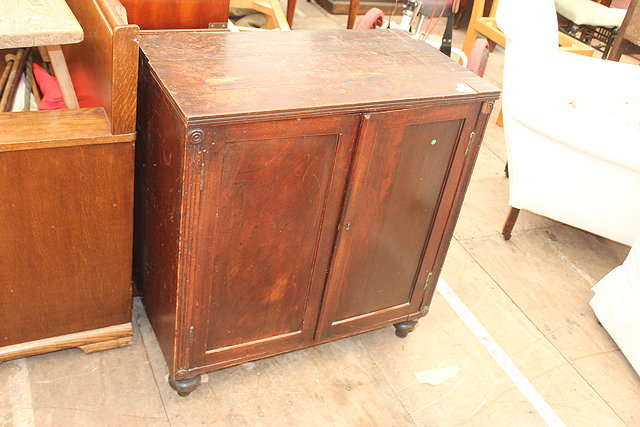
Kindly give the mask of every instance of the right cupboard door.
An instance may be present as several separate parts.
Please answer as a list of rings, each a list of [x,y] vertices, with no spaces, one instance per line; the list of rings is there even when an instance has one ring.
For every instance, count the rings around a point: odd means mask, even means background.
[[[405,320],[407,316],[419,313],[426,288],[426,283],[443,240],[447,221],[451,218],[456,191],[460,183],[467,146],[479,110],[474,104],[414,109],[364,115],[358,140],[354,164],[350,178],[346,202],[339,228],[339,233],[330,270],[316,339],[323,341],[353,334],[392,322]]]

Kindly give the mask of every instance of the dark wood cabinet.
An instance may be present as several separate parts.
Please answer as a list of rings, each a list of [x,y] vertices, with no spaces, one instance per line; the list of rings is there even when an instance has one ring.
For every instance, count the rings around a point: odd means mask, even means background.
[[[428,310],[491,107],[499,92],[423,43],[392,31],[314,31],[287,33],[235,34],[192,32],[143,34],[141,44],[142,51],[138,123],[135,270],[143,301],[170,368],[172,384],[183,396],[197,385],[201,373],[394,324],[403,337]]]

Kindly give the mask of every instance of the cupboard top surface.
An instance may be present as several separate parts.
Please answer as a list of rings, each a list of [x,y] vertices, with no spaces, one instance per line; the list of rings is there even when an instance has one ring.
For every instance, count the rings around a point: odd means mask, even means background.
[[[497,98],[498,90],[423,42],[414,40],[402,32],[383,30],[326,30],[312,31],[233,33],[199,32],[195,31],[146,33],[141,36],[141,48],[160,83],[173,99],[185,119],[241,119],[246,115],[277,116],[285,112],[312,110],[347,111],[351,108],[395,106],[433,102],[439,99]]]

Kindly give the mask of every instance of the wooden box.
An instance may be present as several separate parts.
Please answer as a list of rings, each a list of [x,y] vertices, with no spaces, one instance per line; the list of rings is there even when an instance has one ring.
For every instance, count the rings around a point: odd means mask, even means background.
[[[135,273],[150,320],[170,368],[170,382],[182,396],[197,386],[202,373],[394,324],[399,336],[405,336],[428,310],[497,90],[425,44],[398,32],[341,30],[250,34],[186,32],[142,35],[139,96],[136,199]]]
[[[84,42],[63,47],[81,107],[77,109],[0,114],[0,255],[0,361],[72,347],[80,347],[87,352],[125,345],[131,342],[131,262],[132,256],[134,144],[138,46],[136,42],[139,27],[127,24],[123,8],[117,0],[68,0],[69,5],[84,30]]]

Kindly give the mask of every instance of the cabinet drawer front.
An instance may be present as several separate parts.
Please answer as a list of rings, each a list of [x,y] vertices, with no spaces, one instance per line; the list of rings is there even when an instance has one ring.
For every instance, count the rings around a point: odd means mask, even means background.
[[[216,128],[216,143],[211,151],[203,155],[205,174],[200,199],[196,265],[199,294],[203,297],[194,326],[208,325],[198,336],[196,347],[205,352],[200,363],[208,364],[238,359],[248,359],[261,354],[277,351],[278,346],[296,346],[312,338],[329,261],[329,256],[335,237],[358,117],[345,117],[267,122]]]
[[[436,217],[440,214],[446,215],[452,201],[443,199],[445,185],[457,186],[459,178],[450,173],[456,158],[464,157],[464,148],[460,142],[462,136],[470,133],[470,127],[466,119],[472,110],[467,106],[452,106],[372,115],[361,132],[340,233],[332,264],[322,316],[321,339],[358,332],[391,320],[417,313],[424,293],[424,283],[433,260],[424,260],[429,245],[439,245],[442,238],[442,229],[435,231]]]

